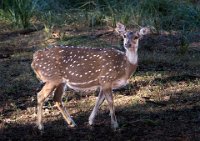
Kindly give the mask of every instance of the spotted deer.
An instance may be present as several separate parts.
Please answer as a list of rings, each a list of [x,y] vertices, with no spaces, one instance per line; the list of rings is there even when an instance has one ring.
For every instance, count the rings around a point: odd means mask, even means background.
[[[127,84],[127,81],[130,77],[135,71],[137,67],[138,59],[138,54],[137,52],[139,39],[145,34],[149,32],[148,28],[143,28],[139,31],[136,32],[126,31],[124,25],[120,23],[117,23],[116,31],[123,37],[124,41],[123,41],[125,52],[122,52],[116,49],[112,48],[90,48],[67,46],[55,46],[51,48],[40,50],[34,53],[33,57],[33,61],[31,65],[38,79],[45,83],[45,84],[41,90],[37,95],[37,124],[39,129],[42,130],[43,129],[42,120],[42,108],[44,101],[50,94],[54,93],[53,99],[57,107],[61,113],[68,125],[72,127],[77,126],[73,120],[68,112],[65,108],[62,103],[62,95],[65,90],[66,86],[75,90],[81,91],[94,90],[100,87],[100,91],[94,107],[90,116],[89,117],[89,124],[93,125],[95,117],[98,111],[99,106],[103,103],[105,98],[108,103],[108,107],[110,111],[111,121],[111,125],[115,130],[118,126],[117,118],[116,118],[113,99],[112,90],[123,86]]]

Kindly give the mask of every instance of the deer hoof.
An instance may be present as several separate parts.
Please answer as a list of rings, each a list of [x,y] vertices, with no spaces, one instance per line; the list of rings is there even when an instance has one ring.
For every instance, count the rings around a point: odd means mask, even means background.
[[[112,123],[111,127],[114,129],[115,132],[119,127],[118,122],[113,122],[115,123]]]

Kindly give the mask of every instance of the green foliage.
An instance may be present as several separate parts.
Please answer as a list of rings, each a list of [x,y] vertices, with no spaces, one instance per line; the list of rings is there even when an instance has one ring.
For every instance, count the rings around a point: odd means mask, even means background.
[[[172,30],[191,30],[199,26],[200,25],[199,20],[200,10],[194,5],[190,3],[187,3],[183,1],[163,0],[158,0],[160,1],[154,0],[143,0],[139,1],[136,1],[131,3],[130,1],[125,1],[129,3],[124,4],[124,7],[119,8],[122,10],[118,11],[120,17],[119,20],[129,24],[133,23],[137,25],[149,25],[153,26],[157,29]]]
[[[104,25],[115,26],[116,22],[120,21],[127,25],[132,26],[142,26],[149,25],[154,27],[158,30],[162,29],[167,30],[185,30],[189,31],[199,29],[200,25],[200,5],[195,5],[192,1],[188,0],[148,0],[95,0],[39,0],[41,1],[33,0],[4,0],[3,6],[5,17],[8,17],[12,22],[18,26],[26,27],[30,25],[30,21],[33,16],[37,16],[37,20],[45,24],[49,28],[55,25],[66,24],[75,24],[87,26],[92,27],[100,25]],[[34,14],[38,14],[39,12],[39,16]]]
[[[136,25],[134,26],[143,25],[149,25],[153,26],[158,29],[171,30],[193,30],[200,26],[200,10],[199,6],[196,6],[190,2],[177,0],[178,1],[168,0],[139,0],[141,1],[135,0],[123,0],[125,1],[115,0],[108,1],[106,0],[100,0],[90,1],[82,0],[75,5],[70,5],[74,8],[77,8],[84,11],[85,15],[85,19],[84,22],[89,23],[88,25],[93,26],[101,24],[105,24],[109,25],[114,26],[117,21],[121,21],[127,25]]]
[[[34,1],[30,0],[4,0],[3,7],[5,14],[5,15],[9,16],[7,17],[11,22],[12,20],[12,22],[15,26],[20,27],[26,28],[30,25],[30,21],[34,14],[35,6],[36,2],[35,4]]]

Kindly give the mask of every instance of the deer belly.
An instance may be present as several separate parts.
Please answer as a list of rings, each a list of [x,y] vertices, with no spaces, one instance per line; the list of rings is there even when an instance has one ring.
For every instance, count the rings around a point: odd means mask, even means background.
[[[73,82],[66,79],[64,80],[68,87],[74,90],[79,91],[92,91],[96,90],[99,86],[99,81],[98,83],[97,79],[83,82]]]
[[[118,79],[115,81],[114,81],[112,85],[113,89],[115,89],[125,86],[127,83],[127,79],[121,78],[123,79]]]

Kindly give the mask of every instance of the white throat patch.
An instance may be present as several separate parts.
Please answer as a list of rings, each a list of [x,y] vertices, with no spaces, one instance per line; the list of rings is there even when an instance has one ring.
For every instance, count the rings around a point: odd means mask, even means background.
[[[127,55],[128,61],[132,64],[137,64],[138,60],[138,55],[136,50],[136,52],[127,50],[126,53],[126,57]]]
[[[132,64],[137,64],[138,60],[138,52],[137,54],[139,40],[138,39],[135,45],[134,50],[132,51],[126,48],[125,47],[126,51],[126,55],[128,59],[128,61]]]

